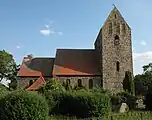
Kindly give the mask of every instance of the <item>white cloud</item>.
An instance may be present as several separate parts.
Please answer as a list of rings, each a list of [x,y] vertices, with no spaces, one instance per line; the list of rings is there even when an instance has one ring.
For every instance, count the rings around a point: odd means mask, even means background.
[[[49,36],[54,34],[59,35],[63,35],[63,33],[62,32],[54,31],[54,28],[52,27],[53,21],[51,20],[45,19],[43,20],[47,22],[44,26],[44,28],[40,30],[40,34],[42,34],[44,36]]]
[[[139,52],[141,53],[134,52],[133,55],[134,71],[135,74],[139,74],[143,72],[143,67],[142,69],[143,66],[152,62],[152,51],[149,51],[145,52]]]
[[[46,28],[50,28],[50,27],[47,23],[45,26]]]
[[[41,32],[40,33],[45,36],[50,36],[51,34],[55,34],[55,31],[52,29],[43,29],[39,31]]]
[[[19,49],[22,47],[18,45],[17,44],[16,48]]]
[[[143,40],[139,43],[144,46],[147,44],[146,41]]]
[[[151,60],[152,62],[152,51],[146,51],[148,52],[135,53],[133,53],[133,56],[134,60],[139,60],[137,59],[144,60]]]
[[[63,33],[62,32],[58,32],[59,35],[63,35]]]

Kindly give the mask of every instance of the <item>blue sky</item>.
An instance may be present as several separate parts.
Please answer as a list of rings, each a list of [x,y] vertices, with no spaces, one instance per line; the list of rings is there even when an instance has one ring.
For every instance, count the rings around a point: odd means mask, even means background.
[[[133,57],[134,55],[134,73],[136,74],[142,72],[142,66],[147,63],[152,62],[152,46],[151,38],[152,30],[151,32],[152,24],[152,6],[152,0],[0,0],[0,50],[4,49],[13,54],[15,59],[18,64],[21,64],[22,58],[28,54],[32,54],[36,57],[54,57],[57,48],[94,48],[94,42],[99,31],[108,15],[113,8],[112,4],[114,3],[117,7],[125,19],[132,29]]]

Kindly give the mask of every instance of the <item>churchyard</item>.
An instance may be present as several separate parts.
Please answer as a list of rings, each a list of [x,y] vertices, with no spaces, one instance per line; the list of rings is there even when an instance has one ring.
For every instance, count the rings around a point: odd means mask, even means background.
[[[38,90],[34,91],[29,91],[25,89],[22,89],[17,86],[17,79],[16,75],[18,70],[18,67],[12,58],[12,56],[4,51],[1,51],[1,56],[5,56],[1,61],[0,71],[1,75],[1,78],[5,77],[10,79],[11,83],[7,87],[1,84],[0,87],[0,116],[1,120],[63,120],[72,120],[79,119],[81,120],[86,119],[99,120],[97,119],[110,120],[151,120],[152,118],[152,84],[152,64],[144,65],[143,68],[143,73],[132,77],[130,73],[126,72],[125,78],[123,82],[123,89],[125,90],[118,93],[112,93],[111,91],[103,89],[99,86],[89,89],[84,86],[77,86],[73,87],[67,83],[62,83],[62,84],[55,79],[50,79],[45,85],[41,86]],[[8,60],[11,64],[5,64]]]

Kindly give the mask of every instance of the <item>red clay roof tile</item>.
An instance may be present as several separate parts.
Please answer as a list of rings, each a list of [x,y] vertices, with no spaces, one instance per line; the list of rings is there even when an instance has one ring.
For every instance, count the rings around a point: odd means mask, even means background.
[[[57,76],[60,75],[101,75],[100,70],[100,65],[97,53],[94,49],[57,49],[56,57],[54,63],[53,71],[53,75]]]
[[[42,86],[45,84],[46,84],[46,82],[42,76],[40,76],[31,86],[26,89],[27,90],[37,90]]]
[[[22,77],[27,76],[25,77],[38,76],[42,76],[40,75],[45,76],[52,76],[53,67],[54,63],[54,58],[35,58],[29,59],[26,57],[24,57],[22,64],[18,73],[17,76]]]

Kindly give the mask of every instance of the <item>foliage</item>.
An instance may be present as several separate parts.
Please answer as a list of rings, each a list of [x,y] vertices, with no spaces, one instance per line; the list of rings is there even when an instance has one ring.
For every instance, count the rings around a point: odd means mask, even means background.
[[[1,120],[46,120],[46,118],[48,115],[48,108],[47,104],[45,100],[42,96],[35,93],[22,91],[14,91],[11,93],[7,94],[4,98],[0,99],[0,116]]]
[[[143,68],[144,73],[148,73],[152,74],[152,63],[147,64],[149,65],[144,65]]]
[[[52,110],[51,113],[54,114],[58,114],[71,116],[75,116],[85,118],[87,118],[91,116],[101,116],[108,115],[108,114],[110,110],[110,98],[109,96],[105,94],[97,93],[88,92],[83,90],[78,90],[80,91],[71,92],[65,91],[67,92],[57,91],[49,91],[48,96],[53,96],[54,101],[56,101],[56,105],[55,106]]]
[[[82,89],[87,91],[87,88],[86,87],[82,85],[80,86],[76,85],[73,89],[73,90],[77,91]]]
[[[0,51],[0,81],[4,78],[6,78],[12,80],[16,79],[16,76],[18,67],[15,62],[12,55],[5,51],[6,50],[1,50],[3,51]]]
[[[4,86],[0,84],[0,99],[4,97],[5,97],[5,94],[6,96],[9,92],[9,90]]]
[[[130,109],[135,109],[136,107],[136,102],[137,98],[130,93],[126,92],[128,91],[125,91],[121,92],[117,94],[120,98],[121,103],[125,102],[126,104],[127,102],[127,106],[128,105]]]
[[[134,94],[134,81],[132,77],[131,72],[127,71],[125,73],[125,77],[123,81],[123,88],[124,90],[130,92],[133,96]]]
[[[40,93],[44,93],[51,90],[52,91],[65,91],[65,89],[56,79],[52,78],[52,79],[48,81],[45,85],[38,90]]]
[[[95,88],[88,90],[91,92],[96,93],[97,92],[105,94],[109,94],[110,95],[111,94],[110,91],[104,89],[100,87],[95,87]]]
[[[143,68],[143,74],[140,74],[136,75],[134,79],[135,83],[135,89],[136,95],[143,94],[141,95],[146,95],[148,90],[151,89],[152,89],[152,63],[147,64],[149,65],[144,65]]]
[[[72,91],[72,86],[68,83],[63,82],[62,86],[66,89],[64,90],[71,91]]]
[[[151,81],[148,81],[146,78],[145,80],[146,76],[142,74],[141,75],[139,74],[134,77],[135,85],[135,94],[138,95],[145,95],[147,90],[148,90],[148,86],[151,84],[147,84]]]
[[[51,92],[46,92],[45,91],[44,96],[46,99],[49,109],[49,114],[51,114],[52,110],[57,104],[56,102],[58,101],[55,101],[53,97],[50,93]]]
[[[152,110],[152,89],[148,89],[148,91],[146,92],[144,104],[146,105],[146,109],[148,110]]]
[[[116,111],[118,111],[119,106],[120,108],[121,103],[127,103],[127,104],[129,107],[129,109],[135,109],[136,107],[136,102],[137,98],[127,91],[122,91],[124,92],[121,92],[111,96],[111,102],[113,106],[113,110]]]

